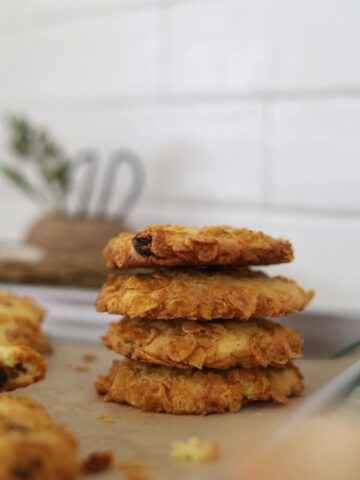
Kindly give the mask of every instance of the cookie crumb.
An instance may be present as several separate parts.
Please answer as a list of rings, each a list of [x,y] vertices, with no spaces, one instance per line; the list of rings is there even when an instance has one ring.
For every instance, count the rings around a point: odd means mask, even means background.
[[[105,414],[102,414],[100,415],[96,418],[103,421],[103,422],[111,424],[115,423],[115,420],[111,417]]]
[[[197,437],[192,437],[185,441],[177,441],[173,442],[172,447],[172,451],[171,456],[175,458],[183,460],[208,461],[212,461],[217,459],[219,455],[219,444],[215,441],[204,442],[199,440]]]
[[[97,355],[94,354],[89,352],[85,352],[83,356],[83,360],[86,362],[93,362],[97,360],[98,359]]]
[[[145,466],[143,462],[139,461],[123,461],[119,466],[121,470],[122,470],[124,474],[125,480],[148,480],[149,478],[145,470]]]
[[[82,373],[87,372],[91,369],[89,367],[85,366],[78,366],[74,367],[74,369],[76,372]]]
[[[113,464],[113,455],[111,451],[104,451],[102,452],[94,452],[88,455],[86,459],[83,461],[82,468],[83,473],[95,473],[103,471],[109,469]]]

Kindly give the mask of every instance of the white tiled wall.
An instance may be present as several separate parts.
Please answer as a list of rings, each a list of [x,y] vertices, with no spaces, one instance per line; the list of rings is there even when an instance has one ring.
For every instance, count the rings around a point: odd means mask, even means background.
[[[159,81],[159,70],[158,66],[159,50],[158,28],[159,22],[159,12],[151,8],[138,11],[121,11],[108,16],[92,17],[80,22],[64,22],[49,28],[39,28],[32,32],[26,32],[5,36],[0,45],[0,55],[2,66],[2,81],[9,87],[2,93],[10,97],[57,98],[66,97],[70,98],[146,94],[153,94],[157,92]]]
[[[216,0],[209,0],[206,5],[202,2],[186,2],[176,3],[163,10],[167,26],[167,41],[165,45],[168,54],[169,88],[172,94],[188,94],[225,93],[230,91],[243,92],[253,91],[266,85],[268,78],[268,61],[262,28],[262,15],[258,12],[256,0],[250,8],[245,6],[245,2],[224,2]],[[244,8],[238,8],[243,3]]]
[[[356,0],[318,0],[312,1],[258,0],[55,0],[50,3],[44,0],[3,0],[0,5],[0,116],[10,112],[24,113],[36,122],[49,128],[73,155],[84,147],[93,147],[102,154],[104,170],[109,153],[118,146],[136,150],[143,158],[147,171],[146,190],[130,219],[134,226],[148,222],[229,223],[263,229],[293,239],[298,261],[279,270],[292,274],[318,290],[317,306],[360,308],[359,284],[360,200],[360,64],[358,60],[360,3]],[[18,239],[40,211],[0,179],[0,239]],[[6,129],[0,126],[0,158],[7,158]],[[129,182],[125,175],[118,188],[122,191]],[[95,209],[96,197],[90,207]]]
[[[300,206],[356,212],[360,212],[360,97],[358,98],[339,98],[287,102],[278,102],[270,107],[269,144],[271,186],[270,201],[276,204],[286,203]]]

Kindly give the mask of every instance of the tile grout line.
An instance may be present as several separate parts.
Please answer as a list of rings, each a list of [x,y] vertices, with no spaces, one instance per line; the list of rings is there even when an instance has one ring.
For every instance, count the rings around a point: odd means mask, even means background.
[[[264,212],[276,214],[290,214],[309,217],[334,218],[346,220],[347,219],[360,219],[360,210],[338,209],[340,208],[328,209],[317,207],[307,207],[289,204],[267,203],[263,204],[249,201],[227,200],[222,201],[206,198],[165,197],[160,195],[150,195],[147,199],[147,203],[154,206],[165,202],[174,206],[182,208],[193,207],[195,203],[199,208],[221,208],[219,209],[244,208],[260,212]]]
[[[268,94],[260,93],[262,92],[231,94],[187,95],[163,93],[159,90],[152,94],[148,94],[109,96],[86,97],[80,98],[62,96],[50,98],[45,98],[26,96],[21,98],[17,97],[17,101],[27,102],[28,105],[35,106],[39,108],[54,108],[58,105],[61,111],[75,111],[79,110],[88,111],[119,111],[123,109],[128,109],[141,107],[146,108],[156,106],[174,106],[203,105],[213,105],[223,103],[242,104],[253,104],[266,103],[268,106],[275,102],[282,102],[286,103],[300,101],[309,101],[313,102],[335,100],[347,98],[360,99],[360,90],[342,90],[311,92],[287,92]],[[169,89],[168,69],[161,65],[163,72],[160,76],[164,74],[165,80],[165,90]],[[159,63],[167,62],[165,53],[159,55]]]

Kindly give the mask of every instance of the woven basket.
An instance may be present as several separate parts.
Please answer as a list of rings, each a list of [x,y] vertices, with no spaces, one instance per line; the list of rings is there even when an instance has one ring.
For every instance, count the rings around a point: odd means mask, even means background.
[[[60,215],[50,215],[42,218],[32,227],[25,239],[25,244],[39,246],[45,253],[44,258],[36,262],[13,259],[0,260],[0,281],[7,282],[32,283],[75,286],[84,287],[99,287],[107,275],[103,252],[104,247],[109,239],[128,228],[125,224],[116,220],[87,217],[83,218],[73,218]]]

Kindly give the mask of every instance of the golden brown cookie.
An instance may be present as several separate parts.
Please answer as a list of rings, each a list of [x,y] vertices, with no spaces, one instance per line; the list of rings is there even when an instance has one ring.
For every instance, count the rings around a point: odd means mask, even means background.
[[[77,451],[77,443],[73,435],[61,425],[54,423],[43,407],[28,397],[16,397],[3,394],[0,397],[0,479],[7,480],[71,480],[77,477],[79,470],[79,463]]]
[[[203,415],[211,413],[223,413],[227,411],[235,412],[240,409],[242,405],[248,402],[272,400],[281,403],[287,403],[289,396],[301,394],[303,388],[301,372],[291,364],[282,369],[260,367],[251,369],[233,368],[226,370],[205,370],[189,369],[183,370],[125,360],[127,361],[114,361],[108,375],[99,377],[95,385],[96,390],[100,393],[106,395],[104,400],[129,404],[147,411],[162,412],[177,414],[196,414]]]
[[[27,297],[20,297],[12,293],[4,291],[0,291],[0,318],[9,320],[16,319],[23,319],[35,326],[39,325],[44,317],[45,311],[31,299]]]
[[[220,322],[196,322],[184,320],[175,320],[171,322],[160,320],[134,319],[126,318],[118,322],[111,324],[107,333],[103,338],[104,344],[109,348],[133,360],[179,368],[188,368],[193,367],[201,369],[205,367],[219,369],[225,369],[236,366],[246,368],[271,366],[276,367],[283,367],[291,360],[300,356],[303,348],[303,344],[300,334],[288,327],[264,319],[247,322],[226,321]]]
[[[151,319],[172,319],[181,318],[195,320],[230,319],[248,320],[253,317],[278,317],[301,311],[308,303],[314,295],[313,291],[305,291],[293,281],[281,276],[270,277],[260,272],[253,272],[245,268],[233,269],[221,271],[212,269],[201,270],[197,269],[163,269],[141,274],[123,274],[116,277],[110,276],[102,288],[97,301],[97,310],[111,313],[128,315],[133,318],[138,317],[145,317]]]
[[[47,368],[46,362],[42,356],[30,347],[21,345],[0,345],[0,392],[5,391],[9,391],[28,386],[43,379],[45,376]]]
[[[26,345],[30,346],[40,353],[49,353],[51,349],[47,336],[41,331],[41,327],[44,316],[44,310],[29,298],[25,297],[20,297],[8,292],[0,291],[0,345],[9,343],[15,345]]]
[[[238,229],[227,226],[216,226],[199,228],[176,225],[148,225],[148,227],[133,234],[126,232],[122,233],[110,240],[104,251],[108,266],[112,268],[121,268],[157,266],[204,265],[261,265],[283,263],[293,261],[293,252],[291,244],[285,240],[273,238],[261,232],[252,231],[244,228]]]

